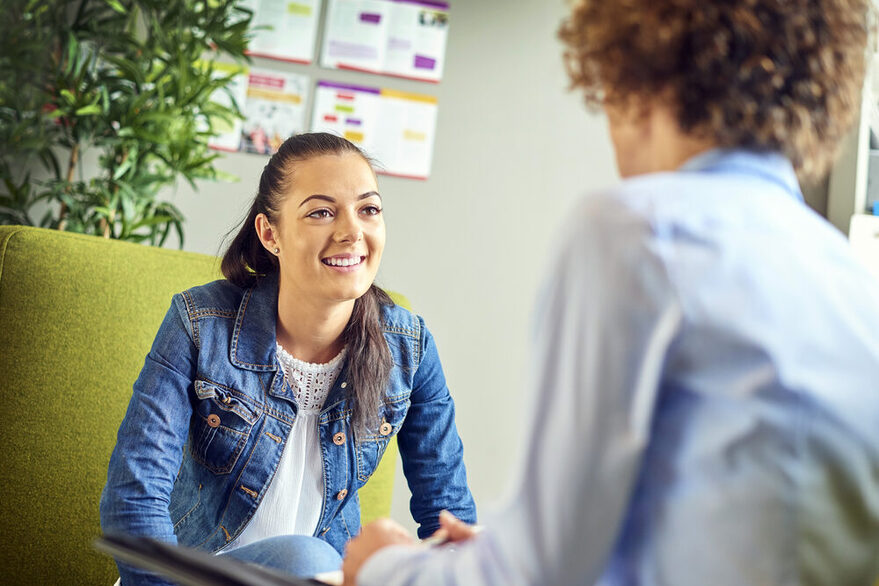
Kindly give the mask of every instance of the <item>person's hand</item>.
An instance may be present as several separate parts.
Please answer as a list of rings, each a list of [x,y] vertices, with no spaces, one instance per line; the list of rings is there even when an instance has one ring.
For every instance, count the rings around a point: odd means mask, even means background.
[[[349,541],[346,546],[342,567],[344,578],[343,586],[355,586],[357,575],[364,563],[374,554],[381,549],[393,545],[410,545],[415,543],[414,539],[409,535],[403,527],[390,519],[384,518],[370,523],[364,526],[360,534]]]
[[[442,510],[439,515],[439,519],[440,527],[428,540],[432,542],[450,542],[450,543],[466,541],[474,537],[479,531],[478,527],[468,524],[460,520],[447,510]]]

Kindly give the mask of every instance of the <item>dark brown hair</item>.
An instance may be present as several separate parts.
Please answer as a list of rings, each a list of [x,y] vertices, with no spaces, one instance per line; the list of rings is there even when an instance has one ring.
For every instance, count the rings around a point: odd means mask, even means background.
[[[357,154],[370,165],[370,160],[357,146],[345,139],[328,133],[307,133],[293,136],[286,140],[268,162],[261,175],[258,191],[243,223],[223,256],[221,269],[225,277],[237,286],[244,288],[254,286],[259,278],[279,272],[278,258],[266,251],[256,234],[255,221],[258,214],[264,213],[272,223],[277,222],[281,205],[295,178],[296,164],[311,158],[328,155]],[[382,306],[393,305],[393,300],[380,288],[373,283],[366,293],[355,301],[353,312],[342,335],[347,348],[348,398],[353,410],[353,425],[361,434],[376,425],[379,408],[383,401],[393,361],[383,333],[381,318]]]
[[[867,45],[872,17],[869,0],[578,0],[558,31],[566,47],[564,57],[573,88],[583,89],[588,106],[625,105],[627,98],[665,96],[685,134],[713,139],[721,147],[739,147],[785,153],[803,178],[817,178],[830,167],[842,137],[856,119],[867,61]]]

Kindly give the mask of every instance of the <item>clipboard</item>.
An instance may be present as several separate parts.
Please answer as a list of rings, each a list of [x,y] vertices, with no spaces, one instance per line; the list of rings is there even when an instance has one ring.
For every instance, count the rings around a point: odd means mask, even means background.
[[[94,540],[94,547],[99,551],[131,565],[154,572],[185,586],[326,586],[327,582],[310,578],[299,578],[265,567],[235,559],[229,556],[218,556],[202,550],[172,544],[146,537],[108,534]]]

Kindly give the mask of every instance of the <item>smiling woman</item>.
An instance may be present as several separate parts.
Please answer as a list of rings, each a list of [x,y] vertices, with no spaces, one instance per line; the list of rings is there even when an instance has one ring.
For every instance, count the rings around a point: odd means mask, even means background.
[[[232,282],[246,287],[254,279],[248,268],[260,264],[265,256],[280,274],[277,334],[278,342],[295,356],[312,363],[324,363],[338,354],[345,342],[342,332],[349,322],[363,327],[353,327],[348,339],[364,333],[356,347],[361,350],[353,360],[359,365],[370,365],[369,372],[355,367],[354,374],[361,399],[354,407],[354,422],[361,426],[369,417],[365,405],[376,405],[383,392],[390,365],[390,354],[383,343],[378,318],[379,306],[390,304],[390,299],[373,283],[380,264],[385,240],[385,228],[375,174],[366,157],[350,141],[328,134],[318,133],[298,136],[287,141],[266,166],[257,196],[241,230],[224,257],[223,271]]]
[[[391,438],[396,435],[412,496],[411,510],[423,539],[439,528],[438,515],[444,508],[473,523],[476,508],[466,482],[462,446],[454,422],[454,408],[431,334],[421,318],[393,304],[388,295],[374,284],[385,243],[385,228],[376,177],[366,156],[353,144],[332,134],[302,134],[288,139],[266,165],[250,211],[221,262],[226,279],[182,292],[174,299],[140,375],[112,457],[101,507],[103,531],[146,535],[274,567],[301,576],[338,569],[345,543],[360,530],[358,491],[371,476]],[[160,578],[119,563],[123,584],[166,584]]]

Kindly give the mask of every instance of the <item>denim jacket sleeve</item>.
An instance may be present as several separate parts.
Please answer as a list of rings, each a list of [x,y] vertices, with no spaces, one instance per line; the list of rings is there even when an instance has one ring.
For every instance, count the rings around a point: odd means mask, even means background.
[[[419,317],[423,334],[418,342],[420,346],[418,354],[420,358],[414,375],[409,410],[397,437],[404,471],[411,492],[410,511],[415,521],[419,524],[418,535],[422,539],[428,537],[439,528],[438,515],[444,508],[469,524],[476,522],[476,507],[468,486],[463,458],[463,445],[456,428],[454,403],[447,386],[434,339]]]
[[[195,374],[197,354],[183,300],[178,294],[173,300],[133,388],[133,394],[118,433],[117,442],[110,459],[107,483],[102,494],[100,506],[102,531],[147,536],[168,542],[177,543],[168,508],[172,488],[182,460],[182,449],[187,437],[192,410],[188,392]],[[154,575],[117,562],[123,585],[165,585],[170,583]]]

